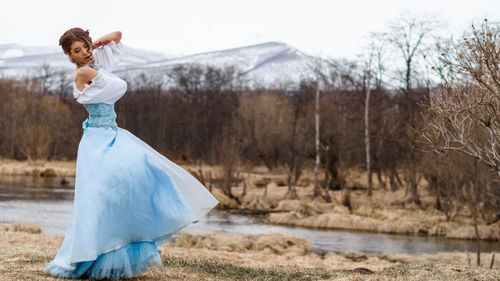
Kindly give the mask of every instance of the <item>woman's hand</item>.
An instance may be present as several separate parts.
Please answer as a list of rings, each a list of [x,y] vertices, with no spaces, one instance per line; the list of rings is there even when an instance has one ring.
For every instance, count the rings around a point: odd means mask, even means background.
[[[122,35],[121,31],[114,31],[99,38],[94,42],[92,44],[93,49],[95,49],[99,47],[107,44],[114,40],[117,45],[119,43],[122,37]]]
[[[93,43],[93,49],[95,49],[101,46],[103,46],[111,42],[109,41],[111,40],[107,40],[105,41],[98,41],[97,43]]]

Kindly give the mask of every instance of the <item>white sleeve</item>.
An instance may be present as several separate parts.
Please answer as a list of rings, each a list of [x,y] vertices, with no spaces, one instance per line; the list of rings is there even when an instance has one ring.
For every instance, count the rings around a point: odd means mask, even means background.
[[[99,103],[106,103],[110,104],[114,103],[122,97],[125,93],[127,89],[127,85],[125,81],[111,74],[108,74],[99,70],[97,75],[92,79],[91,84],[85,84],[84,88],[81,92],[76,88],[76,84],[74,84],[74,89],[73,93],[78,102],[82,104]]]
[[[119,59],[119,55],[121,54],[123,47],[122,43],[120,40],[117,45],[113,39],[108,44],[99,47],[93,50],[94,63],[101,65],[108,71],[112,72],[111,71],[115,70],[118,64]]]

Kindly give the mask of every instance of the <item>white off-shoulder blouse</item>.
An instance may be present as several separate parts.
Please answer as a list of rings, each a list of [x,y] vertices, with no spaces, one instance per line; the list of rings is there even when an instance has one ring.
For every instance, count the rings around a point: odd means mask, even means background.
[[[98,74],[92,79],[91,84],[85,84],[82,91],[78,90],[75,83],[73,83],[74,90],[73,94],[76,100],[81,104],[102,103],[113,104],[123,96],[128,88],[126,82],[111,72],[117,67],[118,59],[123,47],[120,40],[118,44],[113,40],[109,43],[93,50],[94,66],[95,64]]]

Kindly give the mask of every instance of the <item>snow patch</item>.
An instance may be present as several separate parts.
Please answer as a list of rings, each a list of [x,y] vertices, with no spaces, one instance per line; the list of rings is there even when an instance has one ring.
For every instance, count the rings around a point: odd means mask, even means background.
[[[20,49],[8,49],[1,54],[0,53],[0,58],[4,59],[9,58],[15,57],[19,57],[24,55],[24,51]]]

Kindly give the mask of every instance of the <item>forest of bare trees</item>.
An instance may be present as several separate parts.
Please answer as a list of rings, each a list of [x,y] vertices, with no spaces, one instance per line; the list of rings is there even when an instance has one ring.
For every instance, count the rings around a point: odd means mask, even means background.
[[[329,200],[322,190],[345,188],[345,171],[351,168],[367,169],[370,179],[375,176],[388,192],[403,188],[413,203],[422,207],[419,198],[420,182],[425,178],[436,198],[435,206],[451,220],[465,207],[472,210],[474,218],[481,217],[489,223],[500,220],[500,32],[498,24],[483,22],[480,28],[474,27],[460,39],[438,38],[433,33],[441,26],[436,22],[415,17],[393,23],[388,30],[371,36],[370,54],[357,60],[324,60],[329,67],[320,71],[317,79],[300,81],[296,85],[270,89],[247,89],[236,68],[230,67],[220,69],[207,66],[179,66],[162,75],[173,81],[173,85],[165,90],[161,80],[143,76],[128,82],[128,92],[115,106],[118,126],[128,130],[174,161],[222,166],[227,181],[221,185],[230,195],[232,182],[239,179],[238,167],[263,165],[272,170],[279,167],[286,169],[289,198],[297,198],[295,188],[305,168],[312,168],[319,156],[320,170],[317,195]],[[75,159],[78,143],[82,134],[81,123],[88,114],[73,98],[67,81],[46,65],[39,69],[47,75],[22,80],[6,79],[0,81],[0,157],[20,160],[33,159]],[[315,123],[319,126],[319,146],[315,146]],[[49,85],[55,85],[55,90],[47,90]]]

